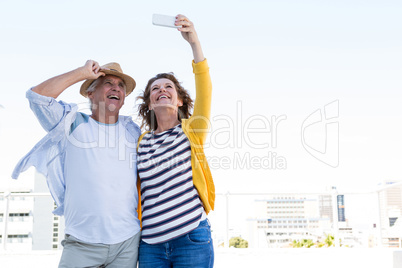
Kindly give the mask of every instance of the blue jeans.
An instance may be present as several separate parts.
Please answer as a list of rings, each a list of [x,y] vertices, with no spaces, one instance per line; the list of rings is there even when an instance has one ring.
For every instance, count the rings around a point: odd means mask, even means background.
[[[148,244],[142,241],[140,242],[139,251],[139,268],[149,268],[180,267],[205,268],[213,267],[214,259],[214,252],[209,221],[207,219],[200,222],[199,226],[194,230],[187,234],[166,242],[157,244]]]

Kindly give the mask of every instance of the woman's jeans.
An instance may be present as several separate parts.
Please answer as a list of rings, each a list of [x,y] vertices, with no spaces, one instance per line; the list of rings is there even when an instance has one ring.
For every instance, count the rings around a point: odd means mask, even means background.
[[[140,242],[139,251],[139,268],[144,268],[183,267],[202,268],[213,267],[214,259],[213,243],[212,242],[210,226],[208,219],[200,222],[199,226],[194,230],[187,234],[166,242],[157,244],[148,244],[142,241]]]

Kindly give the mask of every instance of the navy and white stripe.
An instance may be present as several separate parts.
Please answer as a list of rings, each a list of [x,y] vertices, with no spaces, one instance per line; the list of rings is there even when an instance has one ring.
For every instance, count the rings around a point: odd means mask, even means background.
[[[188,233],[196,228],[199,223],[204,210],[201,202],[192,180],[191,153],[191,146],[180,125],[159,134],[148,133],[144,136],[139,145],[137,166],[141,184],[142,214],[142,240],[147,243],[152,244],[161,243],[170,240]]]

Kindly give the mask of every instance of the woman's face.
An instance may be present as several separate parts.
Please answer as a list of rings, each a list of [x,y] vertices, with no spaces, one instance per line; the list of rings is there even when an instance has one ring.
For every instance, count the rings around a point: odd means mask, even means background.
[[[150,90],[150,100],[149,109],[154,110],[158,108],[164,108],[168,107],[173,108],[177,110],[177,108],[183,105],[183,101],[179,99],[176,88],[173,82],[166,78],[156,79],[151,85]]]

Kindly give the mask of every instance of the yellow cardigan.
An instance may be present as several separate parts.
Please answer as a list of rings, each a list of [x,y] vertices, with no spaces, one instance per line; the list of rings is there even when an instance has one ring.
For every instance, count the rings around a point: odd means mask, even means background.
[[[211,98],[212,87],[207,60],[205,59],[204,61],[196,63],[192,62],[193,72],[195,74],[196,92],[196,96],[193,115],[188,119],[182,119],[182,128],[190,143],[191,149],[191,158],[193,182],[196,189],[203,204],[204,209],[207,214],[214,209],[215,197],[215,188],[210,169],[205,156],[203,148],[210,126],[210,120]],[[139,176],[137,182],[138,195],[139,197],[137,210],[139,219],[141,220],[141,188]],[[148,132],[144,132],[140,137],[138,141],[137,149],[143,137]]]

